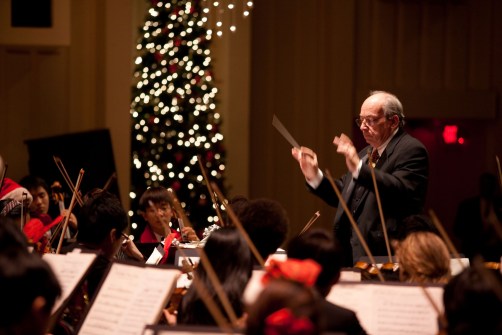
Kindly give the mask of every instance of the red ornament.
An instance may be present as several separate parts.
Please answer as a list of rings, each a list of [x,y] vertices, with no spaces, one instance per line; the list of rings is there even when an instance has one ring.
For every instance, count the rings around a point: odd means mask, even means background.
[[[177,72],[177,66],[175,64],[171,64],[170,66],[169,64],[169,72],[172,73],[173,73]]]
[[[207,152],[206,153],[206,161],[212,161],[214,158],[214,152],[210,151],[209,151]]]
[[[160,62],[163,58],[163,55],[158,52],[157,51],[154,55],[154,57],[156,61],[156,62]]]
[[[180,182],[176,180],[176,182],[175,180],[172,184],[172,188],[176,191],[179,191],[180,187],[181,189],[181,184]]]
[[[175,157],[175,159],[177,163],[181,162],[181,161],[183,158],[183,154],[179,152],[174,155]]]
[[[177,38],[174,42],[174,45],[177,47],[179,47],[182,43],[181,39]]]

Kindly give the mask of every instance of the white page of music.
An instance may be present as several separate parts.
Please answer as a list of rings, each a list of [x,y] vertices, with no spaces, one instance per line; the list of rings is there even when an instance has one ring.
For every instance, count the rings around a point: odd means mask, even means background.
[[[405,334],[422,335],[433,335],[438,333],[438,315],[420,286],[371,284],[363,283],[337,283],[327,297],[328,301],[352,310],[356,313],[361,324],[370,335],[401,335]],[[426,288],[429,294],[436,305],[442,312],[443,306],[442,299],[443,287],[432,286]]]
[[[47,262],[52,269],[62,288],[62,293],[59,299],[56,301],[52,311],[53,314],[69,296],[97,256],[92,253],[71,252],[67,254],[50,254],[48,253],[43,255],[43,259]]]
[[[79,332],[82,335],[91,335],[124,334],[137,335],[142,334],[145,326],[156,322],[163,308],[167,302],[168,296],[180,272],[179,270],[148,267],[140,267],[117,263],[113,263],[111,268]]]

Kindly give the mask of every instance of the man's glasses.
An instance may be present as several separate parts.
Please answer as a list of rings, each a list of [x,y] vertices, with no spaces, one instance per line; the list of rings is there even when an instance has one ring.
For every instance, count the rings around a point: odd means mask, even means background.
[[[356,123],[358,127],[362,127],[361,126],[364,122],[367,126],[371,127],[375,125],[381,119],[386,115],[383,115],[379,117],[357,117],[355,120]]]

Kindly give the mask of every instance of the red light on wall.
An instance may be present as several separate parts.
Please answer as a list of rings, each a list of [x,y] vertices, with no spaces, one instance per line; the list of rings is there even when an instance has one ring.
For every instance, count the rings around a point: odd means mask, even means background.
[[[458,143],[461,145],[465,143],[465,139],[463,137],[459,137],[458,139]]]
[[[461,139],[457,139],[458,127],[459,126],[453,125],[445,125],[442,133],[443,139],[446,144],[453,144],[457,143],[457,140]],[[461,145],[463,142],[463,137],[462,139],[462,143],[459,142]]]

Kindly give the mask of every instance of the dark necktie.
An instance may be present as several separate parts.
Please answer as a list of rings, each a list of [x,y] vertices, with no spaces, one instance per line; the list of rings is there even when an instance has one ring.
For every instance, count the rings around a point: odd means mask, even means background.
[[[375,166],[377,162],[380,157],[380,156],[377,149],[373,149],[370,159],[368,161],[369,164],[371,161],[372,167],[376,167]]]

